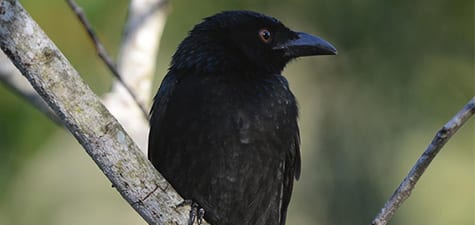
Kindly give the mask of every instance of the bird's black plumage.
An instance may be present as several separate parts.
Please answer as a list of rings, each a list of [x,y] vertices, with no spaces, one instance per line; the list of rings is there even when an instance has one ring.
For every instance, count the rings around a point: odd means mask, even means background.
[[[297,122],[298,112],[296,100],[290,90],[286,79],[281,75],[281,71],[290,60],[300,56],[324,54],[335,54],[336,50],[327,42],[317,37],[292,31],[274,18],[248,11],[226,11],[207,18],[201,23],[195,26],[179,46],[173,57],[169,71],[162,82],[154,101],[151,114],[151,129],[149,137],[149,158],[154,165],[184,198],[197,202],[205,211],[205,219],[214,225],[284,225],[294,179],[299,177],[300,170],[299,131]]]

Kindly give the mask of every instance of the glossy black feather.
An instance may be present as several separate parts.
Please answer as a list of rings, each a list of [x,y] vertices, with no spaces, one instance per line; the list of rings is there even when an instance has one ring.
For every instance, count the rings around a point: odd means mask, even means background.
[[[180,45],[174,56],[168,73],[164,79],[154,100],[151,116],[151,129],[149,139],[149,158],[154,165],[183,197],[197,202],[205,211],[205,219],[214,225],[284,225],[287,209],[291,195],[294,177],[298,178],[300,171],[299,133],[297,121],[298,113],[297,104],[285,78],[280,74],[287,62],[296,56],[286,56],[285,51],[274,47],[298,38],[298,34],[290,30],[277,20],[257,13],[246,11],[229,11],[207,18],[195,27]],[[267,29],[272,32],[272,41],[268,43],[263,42],[258,35],[260,29]]]

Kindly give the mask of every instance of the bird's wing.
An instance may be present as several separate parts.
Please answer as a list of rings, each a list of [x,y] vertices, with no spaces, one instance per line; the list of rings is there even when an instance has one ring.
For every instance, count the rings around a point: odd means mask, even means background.
[[[156,138],[157,134],[155,133],[160,130],[154,126],[160,126],[162,123],[162,119],[165,112],[168,104],[176,85],[178,82],[178,76],[172,72],[168,72],[164,78],[158,91],[154,99],[150,114],[151,115],[150,122],[150,127],[151,125],[149,136],[149,148],[148,157],[152,162],[156,162],[153,155],[155,151],[150,151],[150,149],[155,149],[157,146],[159,138]]]
[[[297,132],[294,136],[293,140],[291,141],[290,148],[286,155],[285,161],[283,165],[284,179],[283,181],[282,198],[280,225],[285,225],[287,210],[290,200],[292,192],[293,187],[294,179],[298,180],[300,176],[301,165],[300,150],[300,134],[297,128]]]

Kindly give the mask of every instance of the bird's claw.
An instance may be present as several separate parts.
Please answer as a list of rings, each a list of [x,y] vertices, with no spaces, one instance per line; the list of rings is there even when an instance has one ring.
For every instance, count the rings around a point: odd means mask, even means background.
[[[177,205],[177,207],[181,207],[186,205],[190,205],[191,209],[190,210],[189,216],[188,225],[193,225],[195,222],[196,221],[198,225],[202,225],[203,218],[205,213],[205,210],[199,206],[199,204],[190,200],[184,200],[184,201]]]
[[[200,207],[198,210],[198,217],[197,219],[198,225],[202,225],[203,218],[205,213],[205,210],[204,209]]]

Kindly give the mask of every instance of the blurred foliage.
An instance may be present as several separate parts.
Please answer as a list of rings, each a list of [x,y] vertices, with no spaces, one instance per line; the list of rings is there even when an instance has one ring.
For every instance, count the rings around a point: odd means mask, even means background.
[[[316,57],[301,59],[290,64],[284,71],[301,105],[302,152],[303,168],[301,180],[297,182],[290,208],[288,223],[293,225],[328,224],[368,224],[431,140],[436,131],[445,123],[475,94],[474,53],[474,0],[421,0],[417,1],[337,0],[212,1],[208,0],[196,1],[171,0],[168,21],[161,44],[156,87],[166,71],[170,58],[178,44],[192,27],[204,17],[226,9],[248,9],[262,12],[279,18],[291,28],[317,34],[334,43],[340,54],[335,57]],[[74,140],[61,128],[57,127],[24,101],[0,85],[0,225],[53,224],[145,224],[125,203]],[[475,126],[472,118],[450,141],[423,176],[413,194],[396,215],[392,224],[429,224],[438,225],[457,224],[464,225],[475,224],[473,220],[475,190],[474,179]],[[110,73],[95,55],[95,51],[83,29],[64,1],[52,0],[45,4],[41,1],[23,0],[23,5],[61,49],[98,95],[108,91],[110,83]],[[117,52],[128,3],[124,0],[114,1],[78,0],[107,48],[114,56]]]

